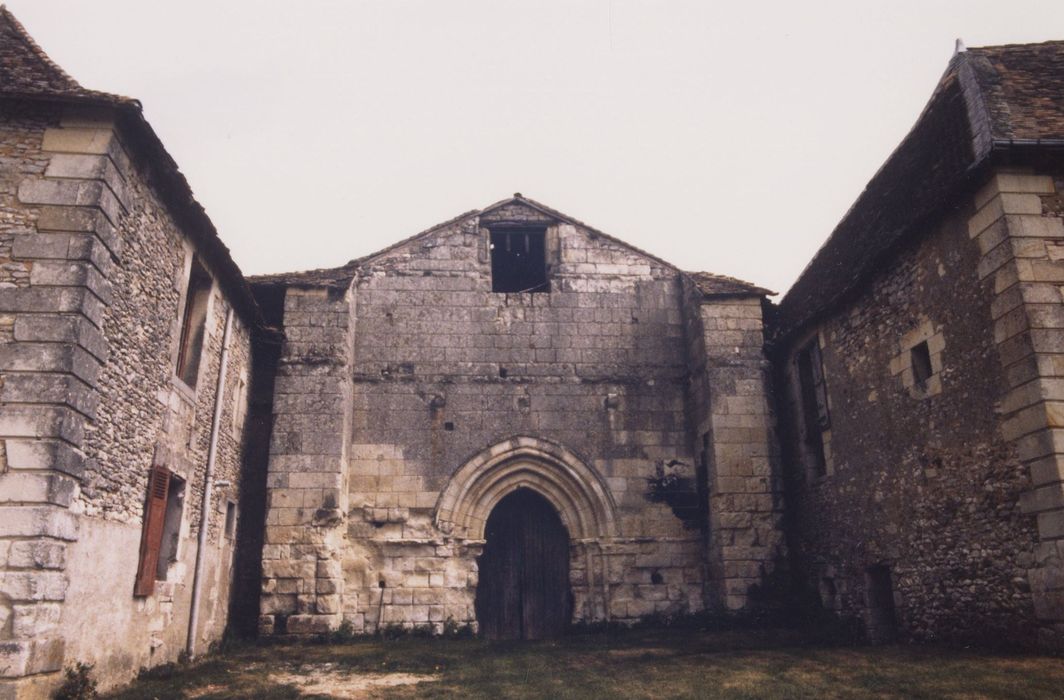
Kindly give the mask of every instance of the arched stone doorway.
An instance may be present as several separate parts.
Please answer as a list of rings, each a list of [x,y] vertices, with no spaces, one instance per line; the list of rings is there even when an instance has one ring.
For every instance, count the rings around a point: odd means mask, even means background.
[[[486,546],[488,560],[478,560],[477,587],[473,608],[481,608],[500,594],[500,580],[492,579],[493,556],[488,524],[514,519],[497,527],[520,529],[529,525],[519,523],[510,505],[523,503],[538,514],[527,516],[544,528],[547,520],[557,523],[554,532],[565,533],[549,540],[568,546],[557,545],[556,550],[567,551],[569,561],[552,565],[573,573],[568,585],[558,584],[551,590],[564,590],[563,625],[573,619],[589,621],[609,619],[609,598],[607,550],[618,537],[616,505],[601,475],[570,451],[555,442],[520,435],[486,449],[474,456],[453,475],[437,501],[434,522],[440,532],[472,547]],[[489,619],[475,611],[486,636],[515,636],[515,623]],[[516,534],[512,533],[499,541],[509,540],[510,557],[515,548],[528,546]],[[541,632],[519,628],[522,638]],[[486,569],[489,578],[485,587],[481,582]]]
[[[520,436],[495,445],[474,456],[452,476],[437,502],[434,518],[438,530],[453,536],[474,539],[483,539],[486,520],[496,504],[509,493],[521,487],[531,488],[551,503],[574,540],[609,538],[616,536],[616,506],[602,477],[570,451],[558,444],[544,439]]]
[[[485,543],[482,555],[478,558],[479,580],[476,592],[475,611],[481,634],[490,639],[540,639],[556,637],[564,633],[572,617],[572,595],[569,578],[570,541],[569,534],[555,509],[545,498],[528,488],[519,488],[501,499],[492,510],[485,527]]]

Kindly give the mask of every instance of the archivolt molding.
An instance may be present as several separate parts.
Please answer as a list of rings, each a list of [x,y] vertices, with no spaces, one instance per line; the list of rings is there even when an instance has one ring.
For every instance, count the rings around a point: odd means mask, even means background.
[[[537,492],[554,505],[571,538],[577,540],[616,536],[616,507],[606,485],[600,476],[573,453],[559,444],[539,438],[518,436],[493,446],[476,455],[455,473],[438,499],[434,516],[436,525],[442,532],[470,539],[483,539],[486,520],[497,503],[518,488],[528,488]]]

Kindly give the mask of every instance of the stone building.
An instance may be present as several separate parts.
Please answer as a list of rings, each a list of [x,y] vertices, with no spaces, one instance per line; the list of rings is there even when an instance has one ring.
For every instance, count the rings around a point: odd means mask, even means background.
[[[134,100],[83,88],[46,57],[7,11],[0,13],[0,698],[43,696],[75,661],[93,663],[105,687],[129,680],[136,670],[203,650],[226,630],[296,635],[419,627],[441,632],[468,624],[490,638],[556,635],[569,625],[807,603],[862,622],[869,636],[1064,647],[1064,43],[974,49],[956,55],[916,124],[777,307],[760,287],[722,276],[686,271],[521,195],[475,210],[338,268],[245,279]]]
[[[779,485],[768,413],[762,318],[765,290],[721,276],[689,273],[531,200],[518,196],[465,214],[342,268],[253,279],[259,297],[274,300],[266,316],[279,319],[285,338],[275,382],[263,561],[262,632],[317,633],[347,620],[358,633],[390,625],[476,625],[498,636],[534,636],[542,632],[531,622],[556,614],[573,621],[632,621],[651,614],[676,615],[711,607],[743,608],[781,555]],[[537,497],[547,503],[562,544],[548,542],[549,521],[507,526],[508,510],[531,510]],[[558,571],[553,583],[520,579],[529,570]]]
[[[48,59],[8,12],[0,8],[0,401],[0,697],[34,697],[48,692],[64,666],[89,661],[105,685],[128,680],[139,667],[175,660],[182,650],[201,651],[223,632],[227,617],[241,467],[241,451],[253,332],[260,325],[258,308],[238,268],[134,100],[84,89]]]
[[[833,611],[863,620],[872,636],[1061,647],[1064,629],[1064,313],[1064,42],[974,49],[956,54],[915,126],[883,166],[779,306],[773,340],[787,489],[788,537],[796,573]]]

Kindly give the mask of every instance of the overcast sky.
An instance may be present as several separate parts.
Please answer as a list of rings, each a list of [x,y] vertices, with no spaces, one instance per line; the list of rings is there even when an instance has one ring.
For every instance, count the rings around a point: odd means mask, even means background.
[[[55,61],[86,86],[136,97],[246,274],[336,266],[459,214],[520,192],[684,267],[734,275],[784,292],[916,118],[952,55],[955,36],[972,46],[1064,39],[1064,2],[896,0],[892,2],[696,2],[636,0],[570,1],[270,1],[7,0],[8,6]]]

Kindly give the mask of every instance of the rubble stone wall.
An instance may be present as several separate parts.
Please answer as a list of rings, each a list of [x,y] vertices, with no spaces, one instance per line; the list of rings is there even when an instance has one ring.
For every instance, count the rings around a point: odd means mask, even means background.
[[[5,320],[0,353],[4,406],[0,439],[6,459],[0,473],[0,638],[5,638],[0,674],[14,691],[27,696],[46,691],[61,667],[80,661],[93,662],[104,687],[127,680],[141,666],[174,660],[184,647],[204,475],[224,321],[229,303],[214,288],[197,390],[179,384],[173,375],[182,291],[193,249],[150,185],[150,165],[136,161],[109,111],[27,105],[8,114],[0,135],[11,169],[4,168],[4,279],[0,284],[0,312]],[[243,426],[237,425],[233,413],[247,379],[250,338],[245,322],[237,320],[231,341],[226,400],[215,478],[232,485],[215,491],[199,634],[204,641],[219,638],[226,619],[231,545],[222,532],[227,500],[236,501]],[[133,597],[149,468],[162,463],[187,481],[177,559],[149,598]],[[99,645],[99,629],[109,630],[109,645]]]
[[[1029,487],[1029,472],[1010,438],[1002,433],[1002,401],[1006,388],[998,334],[990,320],[997,306],[995,285],[984,273],[980,248],[968,236],[968,220],[976,211],[967,201],[915,242],[909,244],[847,304],[779,349],[776,359],[788,487],[789,537],[800,577],[825,606],[843,616],[864,621],[872,636],[879,633],[870,588],[871,567],[889,566],[899,634],[919,640],[986,641],[991,639],[1022,645],[1034,644],[1035,629],[1030,575],[1038,536],[1035,520],[1021,507],[1021,496]],[[830,421],[823,434],[830,437],[827,473],[818,477],[801,445],[802,418],[794,354],[810,341],[821,345]],[[923,384],[914,380],[912,348],[926,341],[933,373]]]

